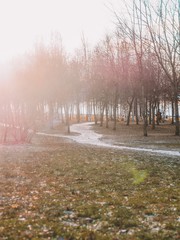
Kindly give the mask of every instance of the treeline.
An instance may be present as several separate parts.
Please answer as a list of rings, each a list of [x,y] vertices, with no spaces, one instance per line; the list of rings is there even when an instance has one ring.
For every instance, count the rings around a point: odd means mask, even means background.
[[[6,142],[10,140],[18,142],[30,141],[33,132],[39,127],[48,122],[49,127],[53,127],[53,122],[55,118],[59,119],[67,124],[68,130],[70,132],[69,126],[70,120],[75,117],[77,122],[80,122],[82,113],[87,115],[86,120],[100,121],[101,126],[105,120],[105,126],[108,127],[109,120],[113,120],[113,129],[116,129],[117,120],[126,118],[126,124],[129,125],[132,116],[137,125],[142,118],[143,122],[143,135],[147,137],[147,127],[149,123],[155,129],[155,119],[162,102],[165,109],[166,103],[171,102],[172,108],[172,123],[175,123],[175,134],[179,136],[179,107],[180,85],[180,1],[176,0],[166,1],[158,1],[157,7],[151,6],[149,2],[144,0],[133,0],[131,6],[127,6],[127,14],[124,19],[120,14],[113,10],[116,21],[115,34],[107,35],[91,50],[83,37],[82,42],[82,46],[73,56],[69,57],[66,53],[63,47],[58,33],[53,36],[51,43],[47,46],[41,43],[36,45],[33,52],[27,55],[22,64],[18,63],[12,72],[11,76],[5,81],[0,81],[0,114],[1,142]]]

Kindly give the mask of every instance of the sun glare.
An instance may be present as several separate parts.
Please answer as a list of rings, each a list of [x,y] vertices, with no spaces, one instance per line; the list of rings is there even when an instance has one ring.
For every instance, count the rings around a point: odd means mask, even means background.
[[[16,55],[21,54],[31,49],[35,42],[41,39],[46,42],[49,38],[52,32],[59,32],[62,37],[63,44],[66,50],[71,52],[80,46],[81,42],[82,33],[84,34],[89,42],[93,44],[99,40],[111,26],[112,23],[111,14],[105,6],[107,0],[86,0],[88,1],[80,0],[60,0],[62,1],[54,0],[15,0],[17,1],[9,0],[0,0],[0,29],[1,33],[0,46],[0,60],[3,61]]]

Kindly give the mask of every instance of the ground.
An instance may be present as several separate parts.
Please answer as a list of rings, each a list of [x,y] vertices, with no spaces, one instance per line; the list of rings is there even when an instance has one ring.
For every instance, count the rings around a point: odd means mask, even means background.
[[[140,239],[180,239],[180,195],[179,191],[180,183],[180,163],[179,158],[175,156],[151,154],[144,152],[121,150],[79,144],[65,138],[36,135],[33,139],[31,144],[8,146],[0,146],[0,239],[50,239],[63,240],[77,239],[92,240],[125,239],[129,240]],[[180,138],[173,135],[174,127],[169,125],[159,126],[155,131],[149,130],[149,138],[142,137],[142,126],[126,126],[119,123],[117,132],[94,125],[94,131],[104,134],[103,140],[107,142],[113,142],[118,145],[125,144],[130,146],[151,147],[159,149],[180,150]],[[64,134],[64,128],[60,127],[50,131],[52,133],[59,133]]]

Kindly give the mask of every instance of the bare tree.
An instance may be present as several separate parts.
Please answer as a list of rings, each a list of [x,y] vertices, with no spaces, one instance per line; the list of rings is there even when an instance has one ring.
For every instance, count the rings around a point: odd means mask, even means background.
[[[174,0],[170,1],[166,0],[158,0],[158,6],[157,10],[151,5],[149,1],[144,1],[145,10],[144,14],[145,18],[145,24],[147,25],[151,39],[153,48],[160,65],[165,73],[170,84],[175,108],[175,118],[176,122],[175,135],[180,135],[179,126],[179,109],[178,105],[180,89],[180,0]]]
[[[129,19],[129,22],[128,22],[118,14],[114,11],[117,21],[117,28],[119,36],[125,38],[125,37],[130,40],[133,45],[135,55],[136,59],[136,65],[138,69],[138,75],[139,81],[141,88],[141,102],[143,113],[143,118],[144,122],[143,126],[143,132],[144,136],[147,136],[147,105],[146,103],[147,101],[145,93],[145,86],[146,84],[145,79],[145,75],[143,61],[145,53],[146,44],[145,43],[146,36],[145,35],[145,30],[143,22],[143,17],[142,12],[143,4],[142,0],[138,0],[138,1],[133,0],[132,8],[126,5],[127,10]]]

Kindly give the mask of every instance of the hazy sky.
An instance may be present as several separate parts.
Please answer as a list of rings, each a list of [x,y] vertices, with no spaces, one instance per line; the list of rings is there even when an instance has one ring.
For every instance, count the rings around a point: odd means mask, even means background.
[[[0,61],[9,59],[13,56],[15,56],[31,49],[34,43],[42,38],[45,42],[50,37],[51,33],[57,31],[61,33],[63,44],[67,51],[80,47],[80,41],[83,32],[88,42],[94,43],[103,37],[105,33],[110,32],[113,27],[113,16],[111,12],[105,5],[113,4],[115,6],[120,6],[121,0],[0,0]]]

